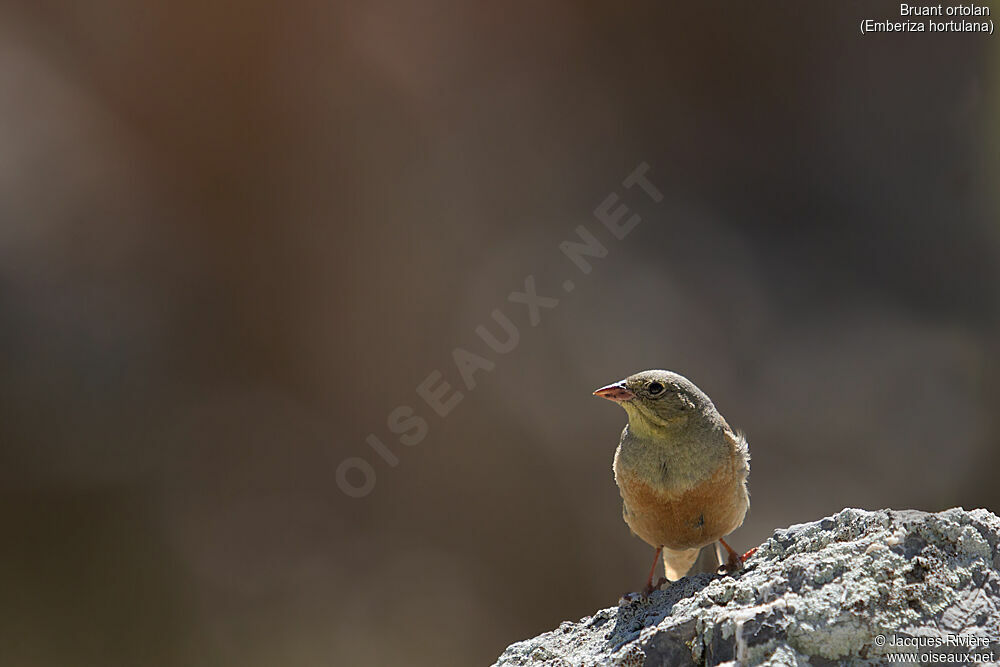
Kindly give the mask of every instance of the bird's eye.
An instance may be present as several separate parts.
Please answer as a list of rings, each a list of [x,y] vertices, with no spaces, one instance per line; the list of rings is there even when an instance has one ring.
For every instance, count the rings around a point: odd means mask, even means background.
[[[654,396],[659,394],[663,392],[665,388],[663,384],[657,381],[653,381],[647,385],[647,390],[649,394]]]

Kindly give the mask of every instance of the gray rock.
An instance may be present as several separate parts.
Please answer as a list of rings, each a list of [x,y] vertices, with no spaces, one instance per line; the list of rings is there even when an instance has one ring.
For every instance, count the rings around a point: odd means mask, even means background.
[[[699,575],[682,579],[643,602],[622,603],[507,648],[495,665],[598,666],[653,665],[880,665],[889,662],[888,653],[914,654],[902,663],[996,663],[1000,658],[1000,550],[1000,518],[988,511],[957,508],[934,514],[911,511],[845,509],[832,517],[775,531],[736,576]]]

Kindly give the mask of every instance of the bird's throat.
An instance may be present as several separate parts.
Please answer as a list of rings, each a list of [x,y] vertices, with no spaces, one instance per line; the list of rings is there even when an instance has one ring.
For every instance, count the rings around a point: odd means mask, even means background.
[[[714,474],[725,459],[727,449],[721,433],[695,428],[686,419],[684,423],[655,424],[641,415],[632,416],[631,411],[629,422],[623,432],[618,452],[619,464],[661,490],[681,491]]]
[[[654,414],[637,402],[629,402],[622,405],[628,416],[628,430],[635,436],[642,439],[657,440],[673,439],[687,426],[688,415],[679,415],[677,419],[670,421],[665,421],[660,417]]]

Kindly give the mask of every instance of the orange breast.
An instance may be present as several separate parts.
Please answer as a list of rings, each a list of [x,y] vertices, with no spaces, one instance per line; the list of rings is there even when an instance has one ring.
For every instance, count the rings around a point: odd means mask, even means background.
[[[673,549],[689,549],[708,545],[736,529],[743,521],[748,505],[748,497],[742,468],[725,462],[710,478],[688,490],[674,495],[659,489],[627,470],[619,470],[617,475],[624,506],[624,518],[634,533],[654,547],[664,546]]]

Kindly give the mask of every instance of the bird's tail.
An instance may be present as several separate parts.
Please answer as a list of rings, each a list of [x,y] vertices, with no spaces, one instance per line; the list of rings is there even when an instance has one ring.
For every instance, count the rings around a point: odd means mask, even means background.
[[[672,581],[676,581],[689,574],[714,573],[719,566],[719,561],[714,544],[707,547],[684,550],[672,550],[667,548],[663,548],[663,558],[666,578]]]

